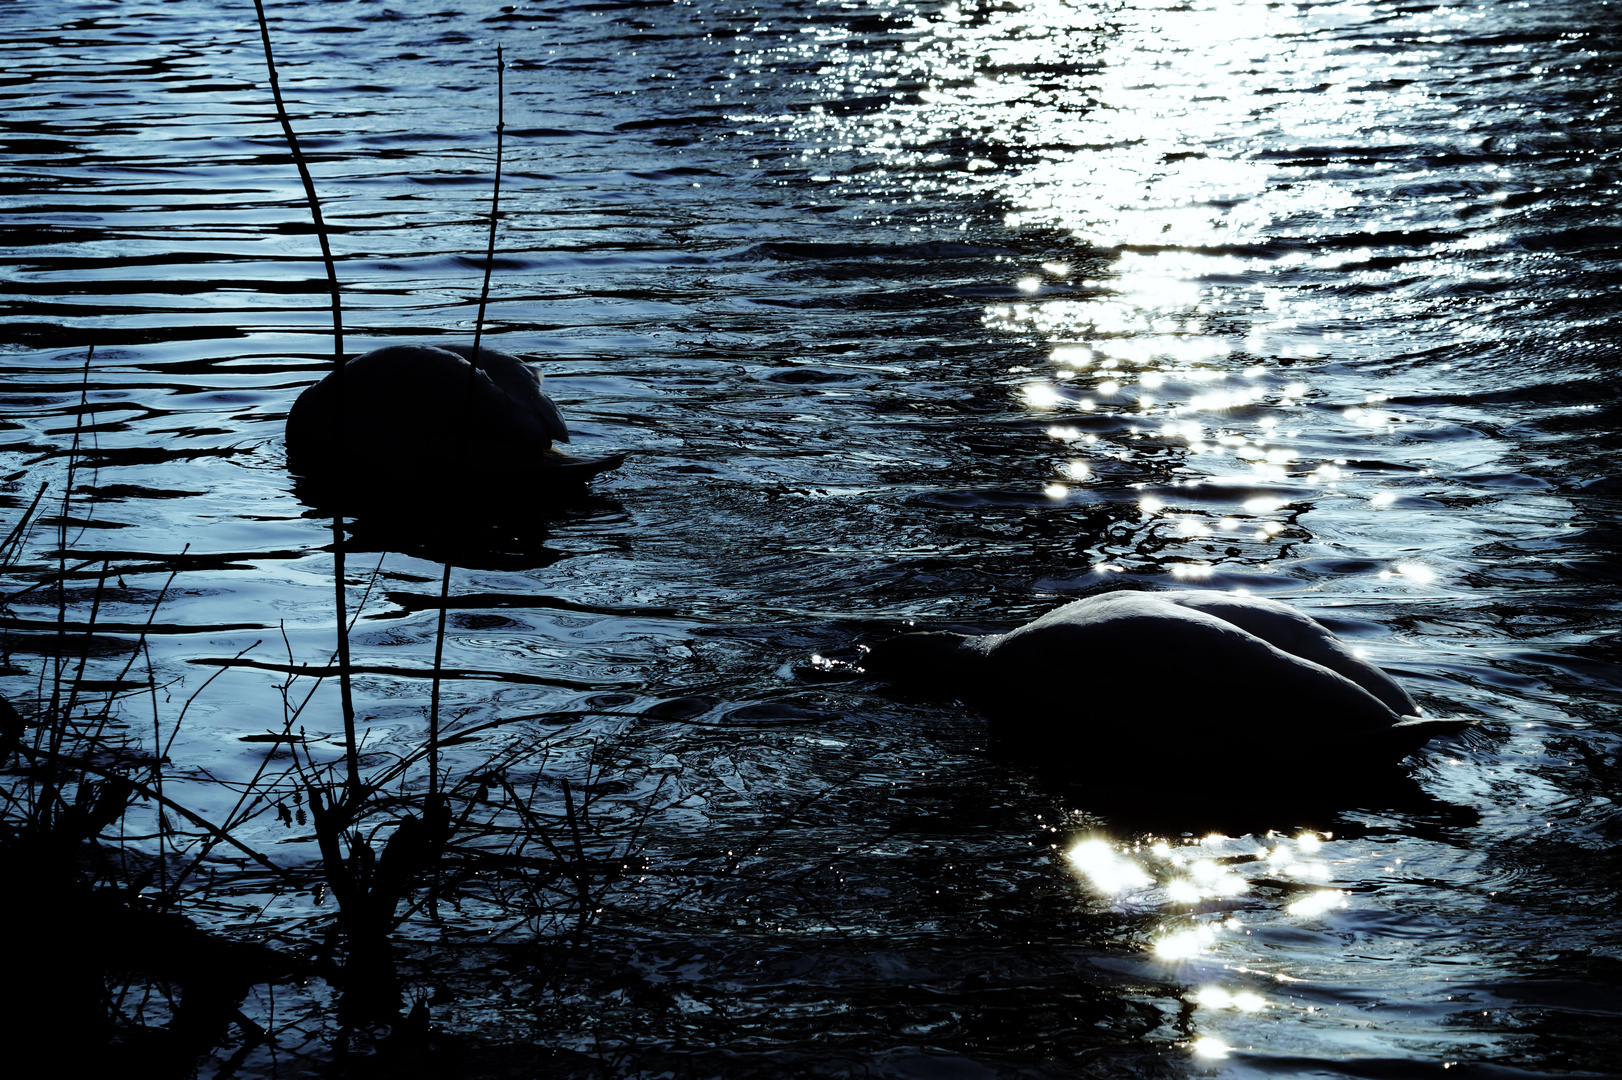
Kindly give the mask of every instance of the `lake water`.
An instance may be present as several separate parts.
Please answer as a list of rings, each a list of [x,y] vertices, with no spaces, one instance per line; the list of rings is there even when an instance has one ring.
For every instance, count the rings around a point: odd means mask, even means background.
[[[1622,10],[1606,0],[1261,3],[609,2],[460,5],[402,1],[270,4],[281,77],[334,236],[350,353],[392,342],[472,338],[494,158],[495,44],[507,53],[503,209],[485,341],[535,357],[584,454],[628,450],[628,463],[537,530],[488,530],[456,556],[446,703],[461,725],[511,722],[457,748],[465,772],[516,732],[538,812],[558,813],[563,777],[596,793],[608,848],[642,817],[643,874],[620,881],[568,978],[534,990],[518,934],[477,954],[479,914],[453,919],[436,962],[477,972],[435,1007],[435,1021],[472,1039],[474,1071],[524,1067],[571,1075],[1421,1077],[1613,1074],[1622,1055],[1622,852],[1617,565]],[[324,272],[273,110],[250,5],[13,1],[0,10],[0,196],[6,215],[0,362],[8,525],[44,481],[58,500],[78,415],[85,446],[69,516],[72,556],[114,566],[98,617],[114,667],[168,580],[151,643],[164,738],[200,684],[169,751],[168,789],[208,813],[224,812],[283,724],[285,666],[326,664],[333,648],[330,521],[301,501],[284,466],[283,418],[332,358]],[[1250,590],[1319,616],[1404,682],[1429,712],[1481,721],[1412,761],[1413,788],[1322,819],[1284,810],[1224,829],[1160,814],[1153,685],[1137,715],[1098,718],[1144,728],[1141,756],[1073,762],[1077,786],[1057,793],[987,752],[983,721],[967,711],[826,678],[819,660],[914,624],[987,632],[1112,586]],[[389,524],[360,522],[350,560],[359,710],[373,764],[421,743],[438,602],[436,553]],[[320,912],[305,895],[222,909],[221,921],[297,942]],[[317,757],[341,739],[335,688],[321,684],[299,720]],[[242,834],[289,864],[312,858],[314,845],[266,814]],[[1134,807],[1089,805],[1089,775],[1142,778]],[[250,1068],[290,1076],[318,1052],[290,1037]],[[43,638],[18,633],[16,669],[37,673]],[[300,1008],[297,988],[260,991],[249,1009]],[[82,616],[97,582],[93,566],[68,596]],[[129,731],[151,731],[150,703],[134,702]]]

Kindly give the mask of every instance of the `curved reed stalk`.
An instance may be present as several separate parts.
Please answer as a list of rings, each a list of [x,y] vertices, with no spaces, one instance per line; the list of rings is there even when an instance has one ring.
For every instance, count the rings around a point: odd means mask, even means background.
[[[334,446],[343,448],[344,380],[345,361],[339,284],[327,230],[311,174],[290,121],[281,92],[262,0],[254,0],[271,87],[279,121],[305,190],[328,278],[334,329]],[[334,578],[340,694],[344,728],[349,797],[357,800],[362,796],[350,668],[350,653],[347,626],[342,484],[343,470],[337,472],[339,480],[334,496],[333,536]]]
[[[478,368],[479,348],[488,299],[497,235],[503,152],[504,114],[504,60],[502,47],[498,42],[496,54],[498,82],[498,120],[496,128],[495,173],[487,239],[487,247],[480,299],[476,318],[474,342],[470,362],[468,390],[470,396]],[[451,564],[447,558],[442,569],[439,611],[435,642],[429,723],[429,807],[438,809],[440,799],[439,734],[440,691],[443,649],[446,633]]]

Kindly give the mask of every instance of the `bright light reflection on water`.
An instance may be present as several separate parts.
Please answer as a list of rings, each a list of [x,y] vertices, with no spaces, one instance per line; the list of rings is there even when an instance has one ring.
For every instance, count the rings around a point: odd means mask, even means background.
[[[1067,853],[1067,858],[1095,890],[1107,896],[1113,896],[1131,890],[1145,888],[1153,883],[1153,878],[1144,868],[1130,858],[1116,852],[1107,840],[1094,838],[1080,842]]]
[[[1418,584],[1431,584],[1437,580],[1438,574],[1432,568],[1422,564],[1410,562],[1395,564],[1392,570],[1395,574],[1400,574],[1403,579]]]
[[[1288,905],[1285,910],[1291,915],[1302,918],[1310,918],[1346,906],[1346,894],[1338,890],[1317,890],[1306,895]]]
[[[1191,878],[1206,895],[1217,896],[1237,895],[1249,891],[1249,884],[1244,878],[1213,860],[1200,860],[1191,864],[1188,869]]]
[[[1203,954],[1215,941],[1218,935],[1218,925],[1210,923],[1202,923],[1193,927],[1168,933],[1155,940],[1152,949],[1154,956],[1163,961],[1173,962],[1191,960]]]
[[[1067,403],[1065,398],[1057,389],[1046,383],[1035,382],[1022,385],[1021,390],[1027,402],[1032,408],[1040,410],[1049,410]]]
[[[1222,1017],[1260,1013],[1277,1004],[1249,987],[1225,985],[1233,976],[1212,976],[1213,966],[1250,978],[1263,974],[1281,983],[1304,981],[1289,970],[1255,969],[1253,961],[1233,958],[1251,934],[1269,935],[1282,925],[1299,934],[1311,920],[1320,920],[1348,906],[1348,891],[1322,887],[1303,893],[1289,891],[1283,879],[1328,881],[1335,852],[1333,834],[1303,828],[1292,835],[1232,836],[1213,833],[1197,840],[1148,839],[1128,848],[1096,835],[1080,841],[1066,855],[1092,892],[1112,900],[1132,892],[1159,906],[1165,916],[1146,934],[1145,949],[1153,959],[1198,979],[1185,998],[1206,1018],[1195,1021],[1205,1033],[1195,1045],[1196,1055],[1226,1056],[1228,1044],[1218,1036]]]
[[[1092,475],[1092,471],[1087,462],[1078,459],[1066,462],[1060,466],[1060,472],[1068,479],[1075,481],[1085,481]]]
[[[1217,1009],[1232,1009],[1244,1012],[1257,1012],[1267,1008],[1267,1001],[1261,995],[1249,990],[1231,991],[1219,986],[1209,985],[1201,988],[1192,996],[1191,1001],[1203,1007]]]
[[[1359,334],[1335,299],[1291,285],[1292,276],[1369,265],[1385,252],[1374,242],[1354,248],[1296,245],[1303,224],[1366,212],[1366,195],[1353,186],[1280,165],[1257,148],[1336,146],[1351,130],[1376,147],[1401,144],[1392,119],[1429,106],[1425,90],[1408,76],[1428,61],[1417,45],[1398,56],[1349,54],[1322,28],[1374,17],[1357,6],[1282,6],[1259,0],[1210,0],[1189,6],[1112,9],[1102,38],[1097,8],[1061,0],[1023,0],[1010,5],[948,7],[916,17],[899,58],[848,52],[843,76],[853,92],[891,97],[874,115],[846,115],[816,108],[793,122],[799,134],[834,157],[858,146],[883,158],[918,189],[911,199],[962,189],[997,194],[1010,228],[1056,229],[1110,255],[1109,271],[1052,256],[1010,266],[982,313],[985,326],[1049,344],[1052,367],[1014,388],[1028,412],[1146,417],[1188,424],[1182,452],[1201,469],[1245,469],[1252,486],[1293,486],[1306,476],[1322,485],[1347,479],[1320,444],[1300,443],[1292,413],[1329,394],[1313,364],[1359,358]],[[1362,394],[1316,416],[1369,436],[1392,433],[1406,421],[1377,395]],[[1077,506],[1064,482],[1091,478],[1061,461],[1034,463],[1030,486],[1056,505]],[[1230,559],[1254,545],[1284,552],[1281,523],[1257,519],[1231,537]],[[1218,573],[1220,558],[1171,559],[1166,576],[1193,583]],[[1248,499],[1243,510],[1253,520],[1297,500],[1294,495]],[[967,131],[987,147],[958,158],[942,148]],[[1370,579],[1407,587],[1432,581],[1399,571]],[[1100,435],[1055,426],[1054,439],[1100,442]],[[1195,509],[1179,500],[1144,501],[1142,511]],[[865,183],[842,165],[828,173],[840,185]],[[1435,244],[1442,251],[1481,241],[1471,237]],[[1135,433],[1102,435],[1103,444],[1120,446]],[[915,94],[889,93],[910,78],[920,83]],[[1188,529],[1180,535],[1192,545],[1207,537]],[[1096,385],[1078,376],[1100,371]]]

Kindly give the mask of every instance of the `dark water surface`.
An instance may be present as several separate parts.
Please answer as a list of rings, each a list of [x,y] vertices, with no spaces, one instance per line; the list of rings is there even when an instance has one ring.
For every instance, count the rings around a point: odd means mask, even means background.
[[[623,1075],[1418,1077],[1615,1073],[1622,1053],[1617,562],[1622,10],[1602,0],[1152,4],[867,2],[438,4],[400,1],[271,4],[282,80],[335,236],[351,353],[388,342],[471,339],[493,159],[495,43],[508,54],[504,209],[486,340],[537,357],[584,453],[630,450],[630,461],[536,535],[493,534],[459,557],[446,653],[448,706],[467,725],[508,718],[538,754],[536,805],[555,811],[562,777],[596,785],[608,836],[649,809],[645,877],[621,883],[577,964],[579,992],[542,990],[465,945],[489,929],[471,909],[449,920],[439,964],[476,970],[433,1014],[474,1039],[473,1069]],[[284,722],[281,664],[325,664],[334,646],[329,523],[299,500],[285,469],[281,424],[293,399],[331,360],[324,282],[298,181],[276,128],[250,4],[11,2],[0,8],[0,195],[7,217],[0,360],[8,523],[45,480],[59,491],[84,381],[87,461],[71,550],[122,569],[98,616],[110,638],[139,626],[174,568],[152,643],[166,732],[189,693],[257,640],[193,701],[170,750],[170,793],[222,813]],[[1475,730],[1414,760],[1412,788],[1333,815],[1284,810],[1222,825],[1155,811],[1175,800],[1157,778],[1153,685],[1142,698],[1140,757],[1072,762],[1078,787],[1058,794],[986,753],[982,721],[961,710],[820,679],[814,660],[913,622],[987,632],[1116,585],[1247,590],[1284,599],[1331,623],[1438,714],[1479,718]],[[377,761],[423,738],[439,570],[398,529],[362,521],[351,560],[360,710]],[[294,942],[313,922],[312,897],[265,896],[219,915]],[[315,1018],[247,1063],[256,1074],[296,1075],[321,1057]],[[323,684],[300,719],[318,755],[341,735],[335,688]],[[244,836],[289,863],[313,858],[314,843],[264,816]],[[1089,805],[1088,775],[1141,777],[1140,805]],[[249,1013],[309,1011],[320,986],[258,989]],[[458,749],[468,770],[495,748],[490,735]],[[1266,788],[1268,775],[1236,775],[1236,796]]]

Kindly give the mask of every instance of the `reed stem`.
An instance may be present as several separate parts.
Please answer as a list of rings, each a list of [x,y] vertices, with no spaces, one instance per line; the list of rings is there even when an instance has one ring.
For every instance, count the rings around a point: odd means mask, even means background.
[[[346,444],[343,435],[345,362],[339,281],[326,227],[312,177],[290,121],[281,92],[262,0],[254,0],[278,120],[304,187],[328,279],[334,328],[333,388],[335,397],[333,445],[342,453]],[[334,583],[341,708],[343,717],[349,798],[358,801],[361,796],[356,729],[351,680],[347,614],[342,485],[344,470],[338,469],[333,520]]]
[[[443,648],[445,639],[451,569],[451,563],[447,560],[443,565],[438,619],[435,642],[429,723],[429,756],[428,805],[430,809],[437,808],[439,801],[440,775],[439,762],[440,741],[439,720]]]
[[[494,260],[499,210],[504,123],[504,61],[502,45],[497,44],[498,101],[498,122],[496,128],[495,172],[482,287],[477,314],[467,390],[464,396],[464,429],[466,421],[466,401],[470,398],[478,367],[478,358]],[[429,721],[429,808],[437,810],[439,802],[440,776],[440,732],[439,728],[440,694],[443,648],[445,639],[451,567],[448,558],[443,566],[434,658]]]
[[[476,319],[472,364],[476,367],[488,299],[495,249],[499,208],[504,125],[504,74],[505,66],[502,47],[498,42],[497,49],[498,96],[498,122],[496,128],[495,174],[487,241],[487,249],[481,293]]]
[[[327,230],[311,174],[288,115],[280,88],[262,0],[254,0],[270,82],[279,121],[305,191],[327,274],[334,325],[334,364],[340,379],[344,361],[340,290]]]

